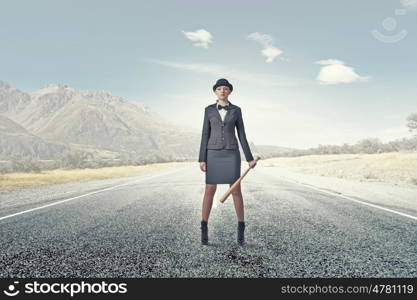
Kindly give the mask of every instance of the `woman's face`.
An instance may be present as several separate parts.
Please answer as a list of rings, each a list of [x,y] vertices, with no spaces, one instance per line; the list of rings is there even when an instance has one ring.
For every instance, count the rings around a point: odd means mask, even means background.
[[[228,86],[220,86],[216,88],[215,93],[219,100],[226,100],[231,92]]]

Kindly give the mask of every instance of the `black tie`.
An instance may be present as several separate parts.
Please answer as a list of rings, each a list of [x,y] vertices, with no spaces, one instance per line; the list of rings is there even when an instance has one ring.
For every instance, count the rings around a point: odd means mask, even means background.
[[[218,105],[218,110],[225,109],[226,111],[230,108],[229,107],[228,105],[224,106]]]

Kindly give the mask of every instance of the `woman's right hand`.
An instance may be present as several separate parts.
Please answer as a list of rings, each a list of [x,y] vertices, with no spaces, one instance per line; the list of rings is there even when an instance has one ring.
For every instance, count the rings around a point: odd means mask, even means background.
[[[204,172],[206,172],[206,162],[200,162],[200,169]]]

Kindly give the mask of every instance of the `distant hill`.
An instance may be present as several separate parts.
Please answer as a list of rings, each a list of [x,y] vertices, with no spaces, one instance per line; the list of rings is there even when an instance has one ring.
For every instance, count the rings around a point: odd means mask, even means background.
[[[146,106],[134,101],[130,101],[106,91],[85,91],[77,90],[66,85],[56,84],[49,84],[38,90],[26,92],[12,87],[4,81],[0,81],[0,159],[7,159],[10,155],[17,154],[27,155],[41,159],[52,159],[56,158],[65,151],[72,151],[76,150],[90,154],[90,157],[105,158],[117,158],[121,156],[140,157],[156,156],[168,159],[189,159],[197,161],[200,142],[201,133],[187,127],[178,125],[163,118]],[[256,146],[252,145],[255,150],[266,155],[282,151],[286,148],[272,146]]]
[[[162,156],[187,157],[197,156],[196,148],[199,144],[199,134],[188,128],[171,123],[137,102],[129,101],[105,91],[79,91],[65,85],[50,84],[37,91],[29,92],[24,92],[12,87],[4,82],[0,82],[0,114],[19,125],[32,135],[45,140],[67,144],[74,149],[81,149],[88,152],[100,153],[99,149],[104,150],[107,154],[113,152],[115,157],[119,153],[144,156],[150,154]],[[16,140],[9,140],[8,143],[21,144]],[[12,146],[16,151],[19,146]],[[5,147],[3,141],[0,147]]]
[[[0,115],[0,157],[3,158],[9,157],[14,154],[20,154],[23,156],[29,156],[38,159],[44,160],[53,158],[58,154],[71,149],[67,145],[60,143],[48,142],[30,133],[23,127],[6,117]]]

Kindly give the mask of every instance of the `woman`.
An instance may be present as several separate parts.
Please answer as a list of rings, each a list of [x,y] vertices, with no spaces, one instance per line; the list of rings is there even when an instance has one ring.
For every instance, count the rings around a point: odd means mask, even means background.
[[[200,169],[206,173],[205,178],[206,183],[202,209],[201,232],[201,241],[203,245],[208,245],[208,221],[217,184],[228,184],[231,186],[240,176],[240,172],[241,160],[238,143],[235,134],[235,127],[237,128],[238,136],[246,159],[250,167],[254,168],[256,164],[247,141],[244,126],[241,109],[237,106],[231,103],[228,99],[229,94],[233,91],[233,87],[225,78],[217,80],[213,90],[218,98],[214,104],[208,105],[205,109],[201,142],[199,155]],[[243,245],[245,224],[244,219],[244,207],[240,183],[232,192],[233,201],[238,221],[238,226],[237,241],[239,245]]]

